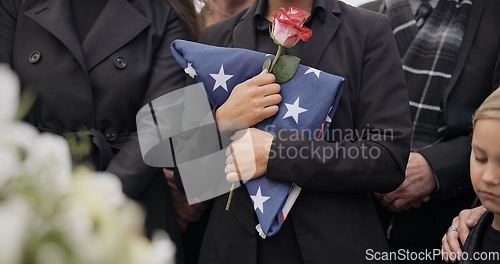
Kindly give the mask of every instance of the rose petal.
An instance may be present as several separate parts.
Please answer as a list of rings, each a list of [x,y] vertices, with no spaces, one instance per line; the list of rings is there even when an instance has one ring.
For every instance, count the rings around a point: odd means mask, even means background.
[[[274,19],[273,20],[271,31],[271,36],[275,43],[283,46],[287,48],[291,48],[297,44],[299,40],[305,41],[309,39],[312,35],[312,31],[303,25],[307,19],[309,14],[299,8],[291,6],[288,10],[280,7],[280,13],[273,13],[272,15]]]

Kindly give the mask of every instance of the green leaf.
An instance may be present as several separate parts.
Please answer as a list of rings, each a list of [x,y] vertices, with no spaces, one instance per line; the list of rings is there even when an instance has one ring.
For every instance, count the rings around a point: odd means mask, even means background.
[[[268,56],[264,62],[262,66],[262,70],[267,69],[268,71],[271,65],[271,60]]]
[[[287,55],[282,55],[278,60],[272,72],[275,75],[277,84],[278,83],[285,83],[291,79],[295,74],[297,70],[300,63],[300,59],[298,57]]]
[[[37,95],[35,90],[31,89],[25,89],[21,95],[20,103],[16,115],[16,120],[21,120],[25,117],[26,117],[29,111],[35,103]]]

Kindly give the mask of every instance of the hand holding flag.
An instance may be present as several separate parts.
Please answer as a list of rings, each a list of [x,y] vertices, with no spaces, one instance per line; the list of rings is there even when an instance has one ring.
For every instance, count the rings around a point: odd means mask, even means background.
[[[314,131],[321,133],[321,129],[329,127],[325,120],[331,120],[340,99],[344,79],[310,67],[299,65],[297,71],[292,79],[282,84],[280,93],[282,98],[277,114],[258,123],[254,127],[274,134],[279,129]],[[225,104],[231,94],[237,85],[257,75],[261,72],[263,62],[271,55],[249,50],[233,48],[223,48],[185,41],[176,40],[172,45],[172,52],[177,61],[185,68],[190,64],[196,71],[197,80],[203,82],[208,98],[212,106]],[[291,183],[275,182],[263,176],[249,181],[245,184],[248,192],[253,201],[258,219],[262,237],[274,235],[278,232],[301,188]],[[213,88],[217,81],[212,74],[217,74],[223,66],[225,75],[233,75],[226,82],[227,91],[219,87]],[[181,178],[190,176],[180,171]],[[226,192],[230,189],[228,185]]]
[[[265,61],[276,60],[275,71],[278,79],[278,71],[285,72],[290,68],[284,60],[271,55],[245,49],[223,48],[180,40],[172,42],[172,54],[189,76],[195,77],[204,88],[211,106],[220,105],[217,115],[230,109],[225,109],[228,99],[233,93],[239,92],[238,85],[259,74]],[[342,93],[343,78],[309,67],[297,64],[288,81],[281,84],[280,95],[280,102],[276,114],[264,119],[253,127],[273,134],[279,129],[314,132],[311,136],[318,137],[321,132],[328,127],[328,122],[333,117]],[[219,175],[215,167],[219,166],[223,175],[225,155],[223,151],[210,152],[195,148],[196,159],[187,157],[180,161],[177,149],[190,153],[188,148],[182,147],[183,137],[170,135],[180,132],[174,129],[180,127],[168,120],[179,117],[170,113],[173,106],[185,110],[184,116],[197,114],[199,121],[207,114],[207,109],[201,114],[190,109],[202,104],[198,102],[189,107],[179,107],[179,100],[192,101],[185,98],[200,98],[197,87],[186,87],[182,94],[187,95],[182,98],[168,101],[171,107],[165,107],[164,101],[153,102],[149,109],[145,109],[144,114],[150,112],[157,115],[148,115],[143,118],[138,116],[138,120],[147,120],[149,134],[138,132],[146,138],[153,138],[154,134],[162,134],[159,145],[141,144],[147,147],[143,154],[148,164],[160,164],[161,159],[166,159],[147,149],[155,150],[159,149],[170,150],[175,161],[176,156],[181,177],[189,199],[190,189],[207,189],[211,187],[198,184],[206,181],[207,176],[212,174]],[[254,204],[255,212],[259,221],[257,228],[261,237],[272,236],[278,232],[293,204],[300,192],[300,188],[292,183],[276,182],[265,177],[260,177],[246,182],[246,189]],[[221,188],[211,191],[209,195],[200,197],[197,201],[212,198],[222,194],[221,189],[230,190],[220,181]],[[193,140],[197,144],[204,143],[212,147],[214,141],[222,150],[223,146],[218,142],[216,132],[211,140]],[[186,126],[183,130],[191,128],[196,122],[179,121],[179,125]],[[197,124],[204,125],[212,132],[214,119]],[[217,156],[220,161],[215,161],[209,156]],[[176,133],[166,134],[167,128]],[[254,88],[246,92],[256,93]],[[220,165],[221,153],[224,158]],[[158,162],[148,162],[148,158]],[[198,179],[190,181],[189,177]],[[171,137],[169,144],[167,135]],[[203,178],[195,177],[203,174]],[[155,114],[160,111],[165,114]]]

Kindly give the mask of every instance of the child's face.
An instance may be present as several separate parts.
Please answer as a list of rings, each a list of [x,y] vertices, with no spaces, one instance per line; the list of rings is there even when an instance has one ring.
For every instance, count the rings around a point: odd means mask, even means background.
[[[479,119],[475,124],[472,142],[472,150],[470,160],[470,164],[471,180],[475,191],[484,206],[489,210],[495,214],[500,214],[500,120],[496,119]]]

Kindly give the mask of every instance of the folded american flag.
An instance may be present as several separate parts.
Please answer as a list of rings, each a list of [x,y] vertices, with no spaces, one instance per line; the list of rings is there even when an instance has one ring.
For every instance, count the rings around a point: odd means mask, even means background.
[[[281,85],[281,91],[282,101],[279,105],[279,111],[276,115],[265,120],[254,127],[273,133],[278,129],[292,129],[312,131],[321,131],[327,128],[336,109],[342,92],[344,78],[323,72],[307,66],[300,65],[294,77],[289,81]],[[233,88],[238,84],[253,77],[262,71],[262,65],[267,57],[273,59],[273,55],[266,54],[245,49],[216,47],[187,41],[177,40],[172,43],[172,52],[175,58],[184,69],[187,74],[203,83],[209,100],[212,106],[223,104],[229,96]],[[245,184],[254,206],[259,222],[257,229],[262,238],[275,235],[280,229],[287,215],[300,192],[300,188],[292,183],[275,182],[264,176],[250,181]]]

